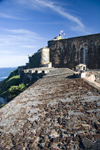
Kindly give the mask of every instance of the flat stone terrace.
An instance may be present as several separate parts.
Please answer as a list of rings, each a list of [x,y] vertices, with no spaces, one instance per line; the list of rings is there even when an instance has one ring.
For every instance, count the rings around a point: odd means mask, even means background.
[[[73,71],[66,69],[59,69],[61,68],[50,71],[48,74],[31,86],[26,90],[1,109],[0,110],[0,150],[42,150],[40,149],[47,150],[63,150],[61,149],[70,150],[95,150],[100,149],[100,91],[90,85],[82,79],[78,78],[72,78]]]

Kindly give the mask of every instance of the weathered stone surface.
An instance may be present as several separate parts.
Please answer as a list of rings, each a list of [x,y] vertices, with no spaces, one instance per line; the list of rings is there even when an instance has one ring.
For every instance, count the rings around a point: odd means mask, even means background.
[[[100,150],[100,139],[96,141],[91,148],[91,150]]]
[[[86,124],[82,124],[82,127],[86,130],[90,130],[90,125]]]
[[[100,121],[100,106],[96,104],[100,102],[100,95],[99,90],[93,87],[83,80],[76,78],[69,78],[74,73],[70,70],[64,68],[60,69],[61,68],[50,71],[45,77],[38,81],[2,108],[0,110],[0,150],[37,150],[44,149],[53,150],[53,149],[57,150],[63,149],[76,150],[80,149],[83,150],[87,148],[90,150],[91,142],[95,148],[96,141],[100,139],[99,125]],[[87,145],[87,141],[91,141],[90,146]]]
[[[75,66],[81,63],[86,64],[89,69],[94,69],[99,68],[100,70],[100,33],[98,34],[91,35],[85,36],[77,37],[66,39],[56,40],[52,40],[48,41],[48,46],[50,49],[50,56],[53,67],[65,67],[72,68],[70,69],[77,67]]]
[[[93,142],[90,142],[92,141],[86,138],[84,138],[82,139],[82,143],[85,149],[86,148],[91,148],[93,144]]]

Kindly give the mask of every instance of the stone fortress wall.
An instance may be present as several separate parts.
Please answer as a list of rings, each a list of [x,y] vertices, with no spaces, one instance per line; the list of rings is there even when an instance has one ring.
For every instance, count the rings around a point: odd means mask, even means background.
[[[90,35],[77,37],[65,39],[58,39],[60,40],[55,39],[48,41],[48,46],[50,49],[50,60],[52,63],[53,67],[62,67],[75,68],[75,66],[81,63],[87,65],[87,68],[92,69],[96,69],[100,68],[100,34],[92,34],[94,35]]]
[[[87,68],[92,69],[96,69],[100,68],[100,33],[98,34],[96,34],[83,36],[65,39],[62,39],[61,36],[59,36],[49,41],[48,42],[48,46],[46,47],[44,47],[37,51],[38,52],[31,56],[29,56],[29,59],[28,68],[34,68],[44,66],[42,67],[46,66],[47,68],[47,64],[50,62],[52,62],[52,66],[56,68],[57,67],[63,67],[61,68],[67,67],[71,69],[76,67],[75,66],[81,63],[87,65]]]
[[[44,47],[40,49],[36,52],[38,53],[36,53],[31,56],[29,56],[29,59],[28,68],[32,68],[43,67],[47,67],[47,63],[48,65],[50,61],[49,52],[50,54],[49,49],[48,47]]]
[[[30,82],[28,81],[33,81],[34,79],[36,80],[41,77],[46,73],[46,69],[48,73],[48,67],[51,67],[51,63],[53,68],[66,68],[75,69],[75,66],[81,63],[87,65],[87,68],[92,69],[100,69],[100,33],[98,34],[90,35],[77,37],[65,39],[62,39],[62,37],[60,35],[49,41],[48,42],[48,46],[40,49],[37,52],[31,56],[29,56],[29,63],[26,64],[26,66],[19,67],[18,70],[21,77],[21,82],[28,83]],[[49,71],[51,70],[50,68]]]

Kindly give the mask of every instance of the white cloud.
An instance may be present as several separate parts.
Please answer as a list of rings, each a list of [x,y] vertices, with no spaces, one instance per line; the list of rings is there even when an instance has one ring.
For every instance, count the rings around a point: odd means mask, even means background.
[[[78,33],[84,34],[88,34],[91,32],[87,32],[87,28],[84,24],[79,18],[80,17],[76,17],[76,16],[69,13],[64,9],[62,3],[61,5],[55,1],[49,0],[33,0],[35,1],[31,0],[26,1],[28,0],[17,0],[17,2],[25,6],[26,4],[27,6],[28,7],[32,9],[36,9],[40,11],[44,11],[46,9],[42,9],[44,8],[48,9],[48,8],[52,10],[61,16],[67,19],[68,20],[69,20],[73,23],[75,24],[72,26],[73,25],[69,26],[69,27],[71,31],[74,31]]]
[[[4,13],[0,13],[0,17],[3,18],[12,19],[17,20],[15,19],[19,20],[23,20],[22,19],[15,16]]]
[[[23,65],[27,64],[25,63],[28,62],[28,56],[23,56],[25,55],[21,56],[10,55],[8,56],[6,55],[3,57],[0,56],[0,67],[17,67]]]
[[[4,50],[0,50],[0,54],[10,54],[14,53],[15,55],[16,51],[10,51]]]
[[[79,26],[75,26],[73,27],[74,26],[70,27],[71,30],[76,32],[79,33],[79,32],[83,34],[92,34],[91,29],[86,29],[86,27],[82,28],[84,27]]]
[[[52,1],[44,0],[34,0],[35,1],[40,5],[44,7],[47,7],[53,10],[59,14],[60,15],[61,15],[71,21],[77,24],[73,26],[71,26],[69,27],[71,31],[74,31],[78,33],[85,34],[91,34],[92,32],[91,31],[92,29],[86,27],[83,23],[79,18],[74,16],[75,15],[72,15],[64,10],[63,7],[55,4],[53,0],[53,3]],[[29,0],[31,1],[33,0],[31,0]]]
[[[6,46],[10,46],[10,47],[14,46],[21,47],[25,47],[25,45],[28,45],[29,48],[29,45],[32,46],[34,45],[36,47],[37,40],[42,40],[42,36],[41,38],[37,33],[27,30],[22,29],[14,30],[3,29],[3,31],[6,31],[6,34],[0,34],[0,46],[4,47]]]
[[[61,15],[69,20],[74,22],[82,27],[84,27],[84,24],[79,20],[81,19],[77,19],[79,18],[72,15],[65,11],[62,7],[55,4],[54,2],[46,0],[33,0],[35,1],[31,0],[26,1],[28,0],[20,0],[22,1],[18,0],[17,1],[21,4],[27,4],[25,5],[33,7],[33,10],[37,5],[37,9],[38,7],[41,8],[38,6],[45,7],[49,8]]]
[[[27,61],[28,57],[28,53],[34,53],[35,51],[35,47],[37,51],[38,47],[39,47],[39,40],[41,41],[42,38],[36,33],[29,30],[19,29],[20,30],[15,30],[1,29],[0,27],[0,34],[1,32],[0,37],[0,67],[13,67],[21,65],[25,65],[25,64],[28,60]],[[3,30],[3,34],[2,32]]]
[[[53,2],[46,1],[40,0],[42,1],[38,0],[34,0],[36,1],[42,5],[46,7],[48,7],[52,9],[64,17],[65,17],[70,20],[76,23],[82,27],[84,27],[83,23],[76,17],[71,15],[72,14],[70,14],[66,12],[65,11],[61,6],[58,6],[53,3]]]
[[[26,48],[32,48],[32,49],[37,47],[38,46],[30,45],[24,45],[21,47]]]
[[[6,31],[16,34],[34,34],[34,36],[37,36],[38,34],[34,32],[28,30],[22,29],[13,30],[5,29]]]
[[[0,13],[0,17],[5,18],[13,18],[13,17],[9,15],[4,13]]]

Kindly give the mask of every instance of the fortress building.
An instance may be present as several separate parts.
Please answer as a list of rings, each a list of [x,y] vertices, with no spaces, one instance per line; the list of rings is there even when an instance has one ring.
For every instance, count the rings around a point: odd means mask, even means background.
[[[47,67],[50,61],[50,49],[48,47],[44,47],[40,49],[36,52],[38,53],[36,53],[31,56],[29,56],[29,65],[28,63],[29,67],[30,68],[43,67]]]
[[[100,34],[96,34],[92,35],[77,37],[75,38],[63,39],[59,36],[52,40],[48,41],[48,46],[43,48],[39,50],[33,55],[29,57],[29,63],[25,66],[20,69],[20,83],[23,83],[29,86],[29,87],[21,93],[10,102],[0,109],[0,150],[48,150],[59,150],[63,149],[72,150],[100,150],[100,69],[91,70],[91,69],[81,74],[81,78],[72,78],[74,71],[68,68],[76,67],[79,71],[86,70],[86,64],[90,68],[100,68]],[[53,67],[49,68],[50,60]],[[80,63],[84,63],[77,66],[75,66]],[[59,68],[53,68],[55,67],[61,67]]]
[[[44,47],[37,51],[38,52],[31,56],[29,56],[29,59],[28,68],[45,67],[45,66],[47,67],[50,62],[52,62],[52,66],[56,68],[56,67],[65,68],[63,67],[72,68],[70,69],[75,68],[75,66],[81,63],[87,65],[87,68],[92,69],[96,69],[100,68],[100,33],[98,34],[89,35],[83,36],[70,38],[66,39],[67,38],[63,39],[60,35],[49,41],[48,42],[48,46],[46,47]]]
[[[64,39],[55,40],[55,39],[48,41],[48,46],[50,49],[50,61],[51,61],[53,66],[56,67],[64,67],[73,68],[77,65],[81,63],[84,64],[86,64],[89,69],[93,69],[100,68],[100,34],[93,34],[95,35],[91,35],[76,37],[72,38]]]

